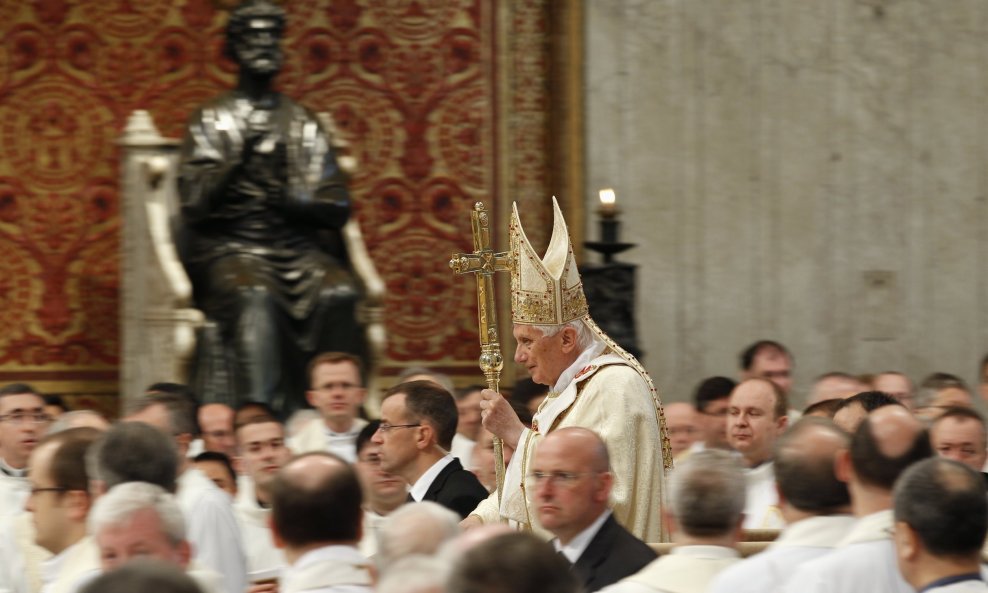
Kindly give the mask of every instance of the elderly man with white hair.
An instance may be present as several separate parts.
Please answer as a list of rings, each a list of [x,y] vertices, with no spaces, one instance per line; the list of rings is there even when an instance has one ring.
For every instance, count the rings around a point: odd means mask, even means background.
[[[614,481],[612,495],[614,519],[642,541],[660,541],[663,535],[661,511],[664,470],[671,467],[672,459],[659,396],[641,364],[604,333],[591,318],[565,222],[554,199],[554,227],[545,257],[538,256],[524,233],[516,204],[509,229],[513,334],[517,342],[514,360],[529,371],[534,382],[550,386],[550,392],[534,416],[531,429],[524,426],[507,401],[499,393],[484,389],[481,402],[483,425],[515,451],[506,472],[503,495],[491,494],[464,522],[464,528],[511,519],[521,525],[539,529],[534,489],[523,486],[538,443],[551,431],[572,425],[594,429],[611,453]]]
[[[400,559],[415,555],[434,556],[445,543],[455,538],[460,533],[459,524],[460,518],[455,512],[435,502],[424,501],[404,505],[389,515],[382,524],[378,537],[378,550],[375,560],[380,571],[384,574]]]
[[[185,518],[176,498],[159,486],[142,482],[128,482],[114,487],[98,499],[88,518],[89,530],[100,551],[101,571],[88,574],[77,584],[77,589],[103,573],[116,569],[134,559],[150,557],[181,567],[194,579],[205,593],[215,593],[221,590],[220,574],[194,564],[191,560],[191,547],[187,537]]]

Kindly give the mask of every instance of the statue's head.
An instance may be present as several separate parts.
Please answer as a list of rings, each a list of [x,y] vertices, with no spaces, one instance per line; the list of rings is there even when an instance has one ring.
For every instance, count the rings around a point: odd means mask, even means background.
[[[285,13],[283,9],[269,0],[245,0],[231,12],[227,26],[225,51],[228,57],[235,61],[243,70],[259,75],[275,75],[280,69],[283,56],[280,46],[280,42],[285,22]]]

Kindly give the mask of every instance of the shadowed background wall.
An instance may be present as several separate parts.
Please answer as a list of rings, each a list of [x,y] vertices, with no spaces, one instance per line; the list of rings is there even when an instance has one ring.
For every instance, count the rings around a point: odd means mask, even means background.
[[[988,3],[977,0],[837,0],[821,2],[782,0],[587,0],[586,9],[587,100],[587,188],[615,187],[624,209],[625,237],[641,245],[625,258],[640,264],[639,318],[646,363],[667,400],[687,398],[700,378],[715,374],[736,375],[740,348],[760,338],[775,338],[796,354],[797,406],[814,376],[834,369],[857,373],[902,370],[916,380],[937,369],[977,381],[978,363],[988,345]]]

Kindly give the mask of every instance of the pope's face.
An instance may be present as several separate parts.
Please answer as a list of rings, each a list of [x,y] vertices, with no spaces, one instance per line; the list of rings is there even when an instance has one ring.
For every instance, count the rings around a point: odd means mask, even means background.
[[[524,365],[529,372],[534,382],[552,387],[569,364],[562,350],[562,331],[550,337],[545,337],[540,329],[527,325],[515,324],[513,330],[513,334],[517,342],[516,352],[514,358],[515,362]]]

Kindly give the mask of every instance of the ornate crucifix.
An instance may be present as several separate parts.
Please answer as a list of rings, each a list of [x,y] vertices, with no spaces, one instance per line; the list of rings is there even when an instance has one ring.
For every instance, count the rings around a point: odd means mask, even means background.
[[[495,253],[491,247],[490,230],[490,217],[482,202],[476,202],[471,215],[474,249],[473,253],[453,254],[449,264],[456,274],[472,273],[476,275],[478,298],[478,321],[481,350],[479,365],[484,374],[489,388],[499,392],[499,380],[503,364],[498,335],[493,277],[496,271],[510,271],[510,258],[508,252]],[[501,498],[504,479],[503,445],[500,438],[495,436],[493,440],[495,455],[495,466],[498,500]]]

